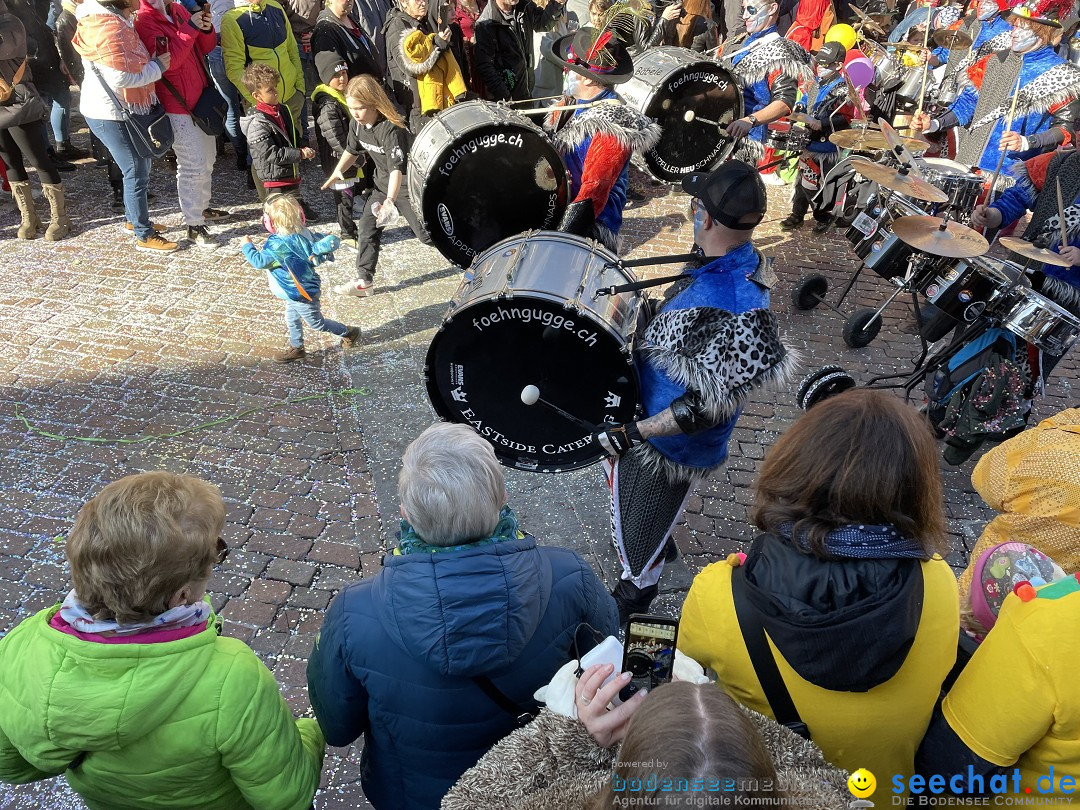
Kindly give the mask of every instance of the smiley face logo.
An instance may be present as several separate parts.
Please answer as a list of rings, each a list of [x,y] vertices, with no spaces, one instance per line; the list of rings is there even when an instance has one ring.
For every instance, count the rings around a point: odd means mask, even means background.
[[[849,790],[856,798],[863,799],[869,798],[876,791],[876,779],[873,773],[863,767],[854,772],[849,776],[848,783]]]

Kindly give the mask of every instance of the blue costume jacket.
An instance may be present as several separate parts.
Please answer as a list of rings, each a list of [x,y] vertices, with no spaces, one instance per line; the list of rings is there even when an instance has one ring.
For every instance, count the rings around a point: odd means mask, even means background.
[[[750,115],[759,111],[769,104],[772,99],[770,80],[766,77],[747,85],[743,89],[744,105],[744,115]],[[738,48],[743,49],[749,48],[754,42],[769,34],[778,33],[775,25],[767,29],[749,36]],[[766,138],[767,127],[763,124],[751,129],[747,137],[763,144]],[[732,66],[736,67],[745,58],[749,55],[750,51],[746,50],[735,57],[732,61]]]
[[[326,236],[309,231],[302,234],[281,235],[271,234],[262,252],[249,243],[244,243],[242,247],[243,255],[254,268],[266,270],[268,282],[274,295],[285,300],[301,301],[319,299],[322,280],[314,268],[326,258],[333,259],[332,253],[340,246],[339,238],[332,235]]]
[[[846,84],[842,76],[841,76],[819,88],[813,107],[807,111],[810,115],[821,120],[822,112],[828,112],[830,116],[834,113],[836,109],[843,105],[843,100],[838,105],[836,96],[830,100],[829,96],[836,90]],[[815,139],[808,144],[808,152],[823,154],[837,153],[838,149],[835,144],[826,139]]]
[[[690,283],[662,307],[658,316],[678,310],[697,308],[711,308],[735,314],[769,307],[769,290],[749,277],[759,268],[760,257],[751,244],[747,243],[699,268],[689,271]],[[705,469],[721,465],[727,458],[727,444],[740,412],[740,407],[730,419],[692,436],[682,435],[652,438],[648,442],[667,459],[686,466]],[[673,401],[687,392],[687,387],[678,383],[653,361],[639,356],[636,363],[641,385],[642,401],[646,416],[652,416],[668,408]]]
[[[621,227],[627,195],[629,159],[623,165],[618,177],[609,194],[606,204],[596,219],[597,223],[608,229],[612,234],[617,235]],[[570,151],[562,154],[571,178],[570,199],[575,199],[580,189],[586,156],[592,141],[592,135],[587,135],[584,140]],[[607,99],[619,99],[618,95],[611,89],[607,89],[589,102]],[[573,118],[577,118],[596,108],[577,109],[573,114]],[[583,104],[582,100],[577,100],[578,105]]]

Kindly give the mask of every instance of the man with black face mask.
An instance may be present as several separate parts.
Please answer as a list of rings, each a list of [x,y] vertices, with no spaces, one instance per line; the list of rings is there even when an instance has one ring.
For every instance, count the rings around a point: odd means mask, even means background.
[[[806,89],[805,110],[813,119],[807,124],[812,140],[799,157],[799,172],[795,184],[791,214],[780,223],[781,228],[787,230],[800,228],[812,202],[822,191],[822,180],[837,163],[839,154],[836,146],[828,140],[832,132],[849,127],[849,118],[841,111],[847,102],[847,85],[841,71],[847,50],[838,42],[828,42],[823,45],[814,58],[818,81]],[[825,201],[823,192],[814,207],[814,233],[825,233],[832,220],[832,211],[835,201],[832,195]]]

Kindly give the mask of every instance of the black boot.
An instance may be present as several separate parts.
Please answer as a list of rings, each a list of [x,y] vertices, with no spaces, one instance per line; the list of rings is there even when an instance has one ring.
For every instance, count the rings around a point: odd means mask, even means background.
[[[793,212],[779,222],[780,229],[787,230],[794,230],[802,227],[804,219],[804,215],[797,214]]]
[[[618,608],[620,625],[625,625],[629,619],[630,615],[637,613],[647,613],[652,602],[658,594],[658,585],[654,584],[643,589],[639,588],[629,581],[620,579],[612,592]]]

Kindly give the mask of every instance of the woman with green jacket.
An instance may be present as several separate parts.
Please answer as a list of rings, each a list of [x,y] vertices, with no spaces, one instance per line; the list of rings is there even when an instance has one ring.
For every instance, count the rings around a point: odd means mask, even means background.
[[[81,509],[65,546],[75,587],[62,602],[23,621],[0,640],[0,781],[22,784],[62,774],[91,810],[121,810],[175,808],[211,810],[304,810],[310,806],[319,782],[325,740],[315,720],[293,718],[272,674],[245,643],[224,637],[204,593],[213,567],[228,551],[220,537],[226,515],[218,489],[200,479],[152,471],[114,481]]]

